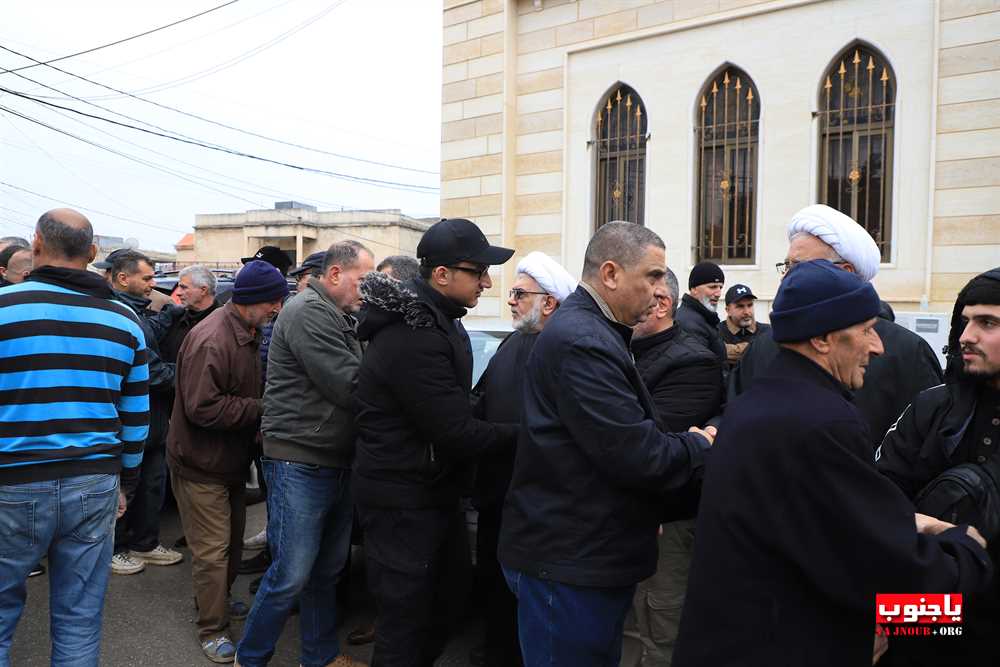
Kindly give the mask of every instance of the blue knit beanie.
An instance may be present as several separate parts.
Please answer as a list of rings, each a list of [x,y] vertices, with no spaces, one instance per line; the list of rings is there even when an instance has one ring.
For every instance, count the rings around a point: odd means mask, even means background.
[[[827,260],[815,260],[797,264],[784,278],[776,295],[770,317],[773,339],[778,342],[797,342],[849,327],[878,316],[880,300],[874,288],[856,274],[840,269]]]
[[[270,302],[282,300],[289,292],[286,280],[274,266],[262,260],[254,260],[245,264],[236,277],[232,297],[232,303],[245,305]]]

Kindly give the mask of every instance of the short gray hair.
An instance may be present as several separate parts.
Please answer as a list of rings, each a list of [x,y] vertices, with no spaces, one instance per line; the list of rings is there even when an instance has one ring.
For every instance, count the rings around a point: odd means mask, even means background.
[[[601,265],[608,261],[613,261],[624,268],[633,268],[640,260],[649,246],[665,249],[665,244],[657,234],[644,226],[630,222],[614,221],[602,225],[590,240],[586,250],[582,275],[584,278],[596,275]]]
[[[216,277],[208,268],[202,265],[191,265],[179,271],[178,280],[185,277],[189,277],[193,285],[200,287],[206,287],[209,294],[214,296],[216,292]]]
[[[361,251],[373,256],[373,254],[368,248],[358,241],[351,239],[333,243],[328,249],[324,257],[323,266],[323,272],[328,271],[331,266],[337,265],[345,269],[352,268],[357,265]]]
[[[420,273],[420,264],[415,258],[404,255],[393,255],[385,258],[377,265],[376,270],[382,272],[386,267],[391,268],[393,272],[392,277],[402,282],[414,279],[418,277]]]
[[[677,276],[669,266],[666,268],[664,278],[669,296],[672,304],[670,316],[674,319],[679,303],[680,296],[679,291],[679,284]]]
[[[8,236],[0,238],[0,244],[14,245],[23,247],[27,248],[30,247],[30,243],[25,239],[21,237],[13,236]]]
[[[84,226],[78,228],[61,222],[50,212],[46,212],[39,219],[37,223],[37,233],[43,240],[47,248],[67,259],[89,258],[89,254],[93,241],[93,229],[88,220]]]

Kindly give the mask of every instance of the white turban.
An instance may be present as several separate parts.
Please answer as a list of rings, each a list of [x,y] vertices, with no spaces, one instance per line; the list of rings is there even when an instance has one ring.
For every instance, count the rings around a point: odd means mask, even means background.
[[[790,241],[795,234],[802,232],[816,237],[832,247],[841,258],[853,265],[858,274],[866,281],[871,281],[877,275],[881,259],[881,254],[875,242],[866,229],[850,217],[837,210],[821,204],[804,207],[794,215],[788,227],[788,237]]]
[[[534,251],[525,256],[517,265],[516,271],[527,275],[534,279],[544,291],[556,298],[560,303],[577,289],[577,282],[563,267],[547,255],[538,251]]]

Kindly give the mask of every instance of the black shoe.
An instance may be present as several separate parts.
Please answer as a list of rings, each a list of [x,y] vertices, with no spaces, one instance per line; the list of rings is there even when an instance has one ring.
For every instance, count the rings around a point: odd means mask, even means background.
[[[264,550],[252,558],[241,561],[238,567],[237,572],[242,575],[249,574],[260,574],[265,572],[271,563],[271,558],[269,550]]]
[[[46,573],[46,569],[40,562],[29,572],[28,576],[29,578],[38,576],[42,575]]]
[[[174,544],[174,548],[185,548],[188,546],[186,536],[183,535],[177,539]]]

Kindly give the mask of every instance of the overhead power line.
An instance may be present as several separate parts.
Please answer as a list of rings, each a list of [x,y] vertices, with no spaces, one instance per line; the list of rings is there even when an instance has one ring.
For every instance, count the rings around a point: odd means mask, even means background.
[[[273,137],[218,121],[143,97],[88,78],[38,60],[30,56],[0,44],[0,49],[36,63],[47,66],[56,71],[124,96],[170,111],[220,127],[268,141],[316,153],[368,164],[418,173],[438,175],[438,171],[422,169],[368,159],[320,149]],[[17,76],[48,89],[59,93],[65,97],[89,104],[118,115],[125,116],[99,105],[95,105],[86,98],[74,96],[66,92],[19,74]],[[17,70],[3,70],[15,74]],[[38,99],[44,99],[44,96],[32,96]]]
[[[62,56],[40,63],[23,66],[9,71],[14,72],[62,61],[101,50],[137,39],[184,23],[216,11],[236,3],[240,0],[229,0],[229,1],[198,13],[175,21],[168,24],[108,43],[97,46],[73,53]]]

